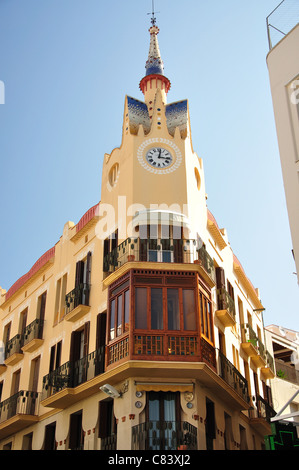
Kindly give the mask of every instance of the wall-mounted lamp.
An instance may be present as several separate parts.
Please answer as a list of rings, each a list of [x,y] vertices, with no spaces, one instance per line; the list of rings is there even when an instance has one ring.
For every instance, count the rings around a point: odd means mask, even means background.
[[[110,384],[106,384],[100,387],[101,392],[102,391],[108,395],[113,398],[117,398],[121,397],[121,393],[112,386]]]
[[[121,398],[126,391],[128,391],[128,383],[127,381],[122,385],[121,390],[118,391],[116,388],[109,384],[106,384],[100,387],[100,390],[107,394],[108,395],[113,398]]]

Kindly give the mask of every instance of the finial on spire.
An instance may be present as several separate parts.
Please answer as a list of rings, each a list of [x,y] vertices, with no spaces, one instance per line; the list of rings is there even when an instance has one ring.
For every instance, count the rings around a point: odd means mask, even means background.
[[[155,13],[159,13],[160,12],[155,12],[154,9],[154,0],[152,0],[152,13],[148,13],[148,15],[152,14],[151,22],[153,26],[157,23],[156,22]]]

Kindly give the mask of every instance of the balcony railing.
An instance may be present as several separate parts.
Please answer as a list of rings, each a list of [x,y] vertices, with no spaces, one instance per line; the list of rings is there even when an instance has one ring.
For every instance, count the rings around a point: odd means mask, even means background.
[[[274,360],[272,356],[268,351],[267,349],[266,352],[266,367],[268,367],[272,370],[271,371],[275,372],[275,369]]]
[[[116,450],[117,448],[117,434],[112,434],[105,438],[102,438],[101,441],[101,450],[111,451],[112,450]]]
[[[225,381],[227,383],[237,392],[239,396],[243,398],[244,401],[249,402],[248,385],[247,381],[239,371],[235,367],[226,357],[221,351],[218,351],[218,360],[219,374]]]
[[[270,419],[276,415],[275,411],[269,403],[259,395],[257,395],[252,397],[252,402],[256,404],[254,408],[249,410],[249,414],[250,418],[262,418],[269,422],[270,422]]]
[[[6,344],[5,345],[5,359],[9,358],[11,356],[16,353],[22,353],[21,347],[23,346],[23,335],[21,334],[16,334],[12,339],[8,340]]]
[[[216,370],[216,355],[215,348],[202,337],[195,334],[189,333],[177,335],[173,335],[169,333],[156,334],[136,333],[132,337],[133,345],[130,339],[130,335],[123,336],[109,345],[108,350],[107,365],[111,366],[125,359],[128,360],[147,360],[151,358],[154,360],[183,360],[205,362]],[[132,348],[130,350],[130,344],[132,344]]]
[[[37,318],[24,329],[23,338],[23,346],[24,346],[34,339],[42,339],[43,330],[44,322],[43,320]]]
[[[215,281],[215,270],[213,261],[203,245],[196,240],[182,239],[166,239],[161,238],[153,239],[128,238],[104,257],[103,268],[104,272],[113,272],[127,262],[132,261],[154,262],[177,263],[200,263],[204,268],[211,278]]]
[[[104,372],[104,347],[102,347],[97,350],[78,360],[73,363],[69,361],[48,374],[49,375],[44,376],[43,381],[42,400],[43,400],[66,388],[74,388]]]
[[[81,305],[89,305],[89,299],[90,285],[85,283],[81,283],[65,296],[66,308],[66,314],[70,312],[78,306]]]
[[[31,391],[26,391],[22,390],[13,395],[0,403],[0,423],[1,423],[17,415],[31,415],[36,416],[38,412],[39,398],[40,393]]]
[[[197,428],[185,421],[184,422],[168,421],[147,421],[138,425],[137,425],[132,428],[132,450],[177,450],[183,448],[189,450],[197,450]]]
[[[296,370],[295,367],[289,365],[279,360],[275,360],[276,376],[282,379],[295,384],[299,384],[299,370]]]
[[[247,323],[248,324],[243,324],[241,325],[243,334],[242,337],[242,341],[244,341],[253,345],[256,350],[258,355],[266,362],[266,351],[264,346],[262,342],[258,337],[251,326]]]
[[[217,290],[217,294],[218,310],[228,310],[228,311],[233,319],[235,320],[235,304],[233,299],[232,298],[224,288],[222,288]]]

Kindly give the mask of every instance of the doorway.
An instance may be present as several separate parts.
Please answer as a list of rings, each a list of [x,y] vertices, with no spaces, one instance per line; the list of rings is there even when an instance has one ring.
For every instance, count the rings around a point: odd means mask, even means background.
[[[180,417],[180,392],[148,392],[146,413],[148,425],[147,448],[151,450],[177,450],[180,444],[180,432],[181,428]]]

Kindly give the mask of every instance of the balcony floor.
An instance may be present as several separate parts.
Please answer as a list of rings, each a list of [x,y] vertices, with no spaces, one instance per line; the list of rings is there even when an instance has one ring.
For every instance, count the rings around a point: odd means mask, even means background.
[[[99,387],[107,383],[113,386],[117,385],[118,383],[131,377],[158,379],[164,380],[175,379],[188,379],[191,381],[198,380],[199,383],[212,390],[221,397],[230,406],[239,411],[249,409],[249,404],[241,397],[216,373],[204,362],[191,363],[170,361],[140,361],[128,361],[116,366],[111,370],[107,371],[80,385],[75,388],[67,388],[41,401],[42,406],[64,409],[74,404],[87,397],[99,392]]]
[[[3,439],[15,433],[20,431],[29,426],[37,422],[39,418],[35,415],[30,415],[18,414],[0,423],[0,439]]]

